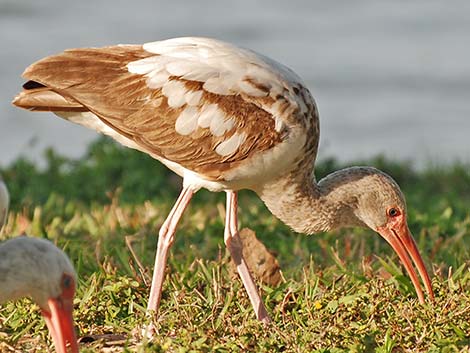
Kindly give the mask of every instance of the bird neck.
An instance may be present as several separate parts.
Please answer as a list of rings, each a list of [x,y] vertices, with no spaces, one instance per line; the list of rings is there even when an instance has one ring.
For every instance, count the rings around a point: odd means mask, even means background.
[[[257,193],[272,213],[296,232],[310,234],[344,227],[357,226],[365,226],[363,222],[359,220],[355,214],[360,191],[355,183],[355,179],[350,177],[355,168],[349,168],[332,173],[317,183],[312,173],[299,174],[295,173],[290,173],[280,178],[267,183]]]

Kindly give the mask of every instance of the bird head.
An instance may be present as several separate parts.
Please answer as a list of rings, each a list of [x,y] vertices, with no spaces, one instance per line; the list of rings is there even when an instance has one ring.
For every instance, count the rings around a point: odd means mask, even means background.
[[[41,312],[45,320],[50,332],[58,353],[66,353],[68,348],[74,353],[78,351],[77,341],[73,324],[73,300],[75,293],[75,275],[71,273],[63,272],[59,282],[60,290],[58,296],[50,296],[47,300],[47,304],[41,307]]]
[[[360,192],[356,194],[356,206],[353,211],[358,220],[368,227],[380,234],[392,247],[400,258],[412,281],[416,290],[420,302],[424,302],[424,295],[417,274],[413,265],[415,265],[430,297],[434,299],[430,279],[416,244],[407,224],[407,211],[405,199],[397,183],[388,175],[374,168],[367,168],[357,168],[356,172],[358,177],[354,184]]]
[[[43,279],[43,290],[37,291],[31,294],[32,298],[40,305],[41,311],[52,337],[57,353],[65,353],[69,350],[74,353],[78,353],[78,349],[73,320],[73,300],[76,289],[76,274],[68,258],[61,250],[54,246],[48,246],[47,251],[43,253],[43,260],[49,270],[48,271],[49,280]],[[53,245],[48,242],[47,245]]]
[[[420,302],[425,302],[422,288],[413,264],[415,265],[423,281],[430,298],[434,299],[430,279],[407,223],[407,211],[405,199],[398,185],[390,176],[375,168],[369,167],[351,167],[333,173],[320,180],[319,185],[322,194],[330,208],[331,220],[328,229],[352,226],[361,226],[370,228],[381,235],[392,247],[400,258],[412,281]]]
[[[50,331],[55,346],[58,353],[78,353],[78,347],[73,322],[73,302],[76,286],[76,273],[70,261],[63,251],[47,240],[31,237],[22,236],[6,241],[0,248],[0,269],[3,273],[0,277],[5,286],[0,295],[0,302],[4,300],[12,300],[28,296],[39,305],[42,314]]]

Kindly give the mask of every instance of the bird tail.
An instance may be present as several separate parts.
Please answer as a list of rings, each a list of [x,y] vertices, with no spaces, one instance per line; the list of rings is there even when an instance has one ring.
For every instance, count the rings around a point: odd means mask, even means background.
[[[12,102],[15,106],[33,111],[69,112],[85,112],[89,110],[71,97],[60,93],[38,82],[30,80],[23,85],[23,90],[16,96]]]

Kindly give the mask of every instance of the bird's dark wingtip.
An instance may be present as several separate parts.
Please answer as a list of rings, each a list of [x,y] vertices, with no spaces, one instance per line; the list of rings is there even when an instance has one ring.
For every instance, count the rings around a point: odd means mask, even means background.
[[[46,86],[38,82],[31,80],[30,80],[23,84],[23,89],[28,90],[40,88],[46,87]]]

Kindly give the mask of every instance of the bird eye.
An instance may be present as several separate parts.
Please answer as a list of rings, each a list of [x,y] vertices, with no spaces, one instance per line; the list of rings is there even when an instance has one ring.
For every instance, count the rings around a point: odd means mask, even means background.
[[[73,284],[73,280],[70,275],[64,274],[62,278],[62,288],[65,289],[70,289]]]
[[[61,282],[62,291],[61,296],[63,298],[73,298],[75,293],[75,280],[74,276],[70,274],[65,273],[62,275]]]
[[[395,217],[399,215],[400,213],[398,209],[393,207],[389,209],[388,212],[387,212],[390,217]]]

